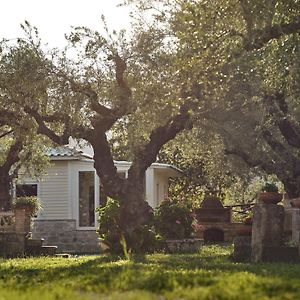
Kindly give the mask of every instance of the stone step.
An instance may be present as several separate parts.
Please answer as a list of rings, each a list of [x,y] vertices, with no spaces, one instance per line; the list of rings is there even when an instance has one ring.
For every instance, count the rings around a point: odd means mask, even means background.
[[[26,242],[26,247],[42,247],[44,240],[43,238],[29,238],[31,239],[27,239]]]
[[[57,250],[57,246],[42,246],[41,249],[41,255],[48,256],[55,256]]]
[[[41,251],[44,240],[45,239],[37,238],[26,238],[25,243],[25,251],[26,255],[31,256],[39,256],[42,254]]]

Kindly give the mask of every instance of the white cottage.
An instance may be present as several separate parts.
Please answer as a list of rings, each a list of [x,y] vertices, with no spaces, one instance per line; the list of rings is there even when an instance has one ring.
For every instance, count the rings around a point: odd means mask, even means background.
[[[34,222],[33,233],[33,237],[38,238],[45,238],[45,245],[58,245],[59,251],[78,252],[95,252],[99,251],[98,242],[96,231],[97,225],[97,216],[94,209],[101,205],[100,181],[93,166],[94,161],[91,156],[80,151],[66,147],[62,147],[57,149],[52,149],[49,153],[51,162],[51,166],[46,170],[46,174],[39,180],[34,180],[25,176],[21,176],[16,188],[16,192],[17,196],[26,195],[35,195],[39,197],[41,201],[43,209],[39,212],[37,217]],[[145,185],[145,191],[146,199],[150,205],[154,208],[168,195],[169,178],[180,176],[180,170],[170,165],[157,163],[153,163],[146,172]],[[126,161],[115,161],[119,175],[126,178],[130,163]]]

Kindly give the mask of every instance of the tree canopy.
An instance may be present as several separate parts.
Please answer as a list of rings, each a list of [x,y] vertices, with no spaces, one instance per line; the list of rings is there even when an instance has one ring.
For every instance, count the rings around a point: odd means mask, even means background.
[[[177,137],[183,144],[177,152],[183,157],[188,141],[211,154],[211,159],[196,160],[200,172],[213,166],[227,168],[230,164],[221,159],[216,163],[215,157],[221,158],[222,154],[240,158],[251,168],[258,167],[268,173],[276,174],[292,197],[300,192],[299,153],[300,140],[298,108],[299,94],[299,2],[295,0],[285,1],[223,0],[208,1],[190,0],[141,1],[132,0],[125,2],[135,5],[142,13],[142,18],[137,17],[131,34],[109,32],[105,24],[106,35],[83,27],[78,27],[67,37],[69,44],[66,49],[46,51],[39,39],[36,30],[27,23],[24,27],[27,37],[19,40],[15,45],[2,52],[3,84],[1,95],[5,118],[11,114],[10,120],[22,120],[23,123],[8,123],[3,119],[3,125],[10,131],[13,125],[17,128],[31,128],[32,132],[48,137],[57,144],[67,144],[70,137],[87,140],[94,149],[95,167],[107,194],[120,201],[121,219],[128,235],[149,222],[151,211],[143,196],[145,171],[159,156],[168,153],[167,148],[162,148],[186,129],[193,129],[191,138]],[[113,161],[113,151],[117,156],[132,159],[127,179],[119,178]],[[224,180],[227,171],[222,171],[210,177]],[[186,161],[194,162],[196,149]],[[174,152],[173,161],[177,159]],[[164,159],[171,159],[166,155]]]

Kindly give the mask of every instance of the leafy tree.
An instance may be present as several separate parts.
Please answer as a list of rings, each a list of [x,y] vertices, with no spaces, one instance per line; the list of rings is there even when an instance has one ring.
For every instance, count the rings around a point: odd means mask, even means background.
[[[85,28],[77,28],[68,38],[70,45],[64,52],[54,51],[47,53],[43,50],[37,37],[32,34],[30,24],[25,28],[29,33],[29,39],[20,39],[15,49],[19,51],[28,50],[37,68],[33,70],[24,68],[24,72],[34,76],[40,71],[42,75],[42,85],[34,84],[33,95],[29,93],[31,101],[21,103],[21,111],[35,120],[36,131],[48,137],[57,144],[66,144],[70,136],[90,142],[94,150],[94,165],[108,196],[120,202],[120,225],[123,230],[122,235],[130,244],[130,238],[140,231],[141,226],[147,224],[152,217],[152,210],[144,198],[144,183],[145,171],[156,159],[157,155],[164,144],[171,140],[179,133],[189,126],[192,116],[192,109],[197,107],[198,96],[188,89],[178,85],[172,64],[172,53],[166,54],[167,45],[163,44],[159,36],[151,37],[152,43],[143,39],[142,33],[128,41],[122,33],[118,36],[110,35],[103,37],[98,33]],[[142,130],[136,133],[139,140],[132,149],[132,163],[126,179],[120,178],[114,165],[112,152],[109,142],[108,132],[120,122],[134,129],[134,124]],[[37,92],[41,97],[34,97]],[[134,245],[127,245],[134,249]],[[9,55],[14,53],[10,50]]]
[[[177,48],[175,64],[181,75],[181,80],[192,88],[201,85],[202,96],[200,104],[206,112],[198,116],[194,126],[199,128],[199,132],[217,133],[222,139],[225,154],[241,158],[251,168],[259,168],[270,174],[275,173],[283,183],[290,196],[296,196],[300,193],[299,174],[299,147],[298,142],[299,128],[297,107],[299,99],[299,33],[300,29],[299,14],[300,9],[298,1],[249,1],[245,0],[235,1],[182,1],[128,1],[139,3],[141,9],[155,8],[154,18],[168,24],[168,34],[173,36]]]
[[[46,148],[49,143],[44,137],[38,135],[36,123],[32,117],[29,117],[23,109],[26,103],[32,103],[43,97],[43,88],[46,84],[47,80],[37,67],[38,65],[34,59],[34,53],[26,46],[28,45],[20,40],[18,46],[10,41],[3,40],[0,45],[1,47],[0,58],[0,158],[0,210],[7,210],[11,208],[12,188],[13,180],[17,177],[20,170],[26,171],[33,176],[39,176],[47,165]]]

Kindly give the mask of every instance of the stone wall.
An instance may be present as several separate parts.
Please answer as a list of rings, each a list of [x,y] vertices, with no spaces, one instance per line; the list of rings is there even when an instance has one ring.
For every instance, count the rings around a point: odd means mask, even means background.
[[[0,232],[0,256],[3,257],[14,257],[23,256],[25,251],[25,235],[21,233],[11,232]]]
[[[97,253],[100,251],[98,237],[95,230],[76,230],[76,220],[35,220],[33,225],[32,232],[33,238],[44,238],[44,245],[51,245],[58,246],[58,252],[79,253]]]

